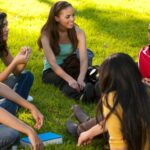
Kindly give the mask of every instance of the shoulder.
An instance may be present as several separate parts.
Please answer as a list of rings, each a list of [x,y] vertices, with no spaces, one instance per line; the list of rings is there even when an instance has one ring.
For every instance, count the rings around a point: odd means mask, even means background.
[[[85,37],[85,33],[84,30],[83,30],[77,26],[75,26],[75,30],[77,35],[77,38],[84,38]]]
[[[104,95],[102,99],[104,105],[106,105],[106,100],[107,100],[109,105],[112,106],[113,106],[113,105],[115,98],[116,92],[114,91],[111,92],[107,94],[109,95]]]
[[[44,31],[41,35],[41,42],[49,41],[50,40],[48,36]]]
[[[108,116],[107,115],[110,111],[110,110],[114,105],[116,98],[116,92],[114,91],[111,92],[107,94],[109,95],[103,96],[102,100],[104,112],[104,116]],[[120,116],[121,118],[122,116],[122,108],[120,104],[118,103],[115,108],[115,109],[113,113],[113,114],[117,115],[116,114]]]

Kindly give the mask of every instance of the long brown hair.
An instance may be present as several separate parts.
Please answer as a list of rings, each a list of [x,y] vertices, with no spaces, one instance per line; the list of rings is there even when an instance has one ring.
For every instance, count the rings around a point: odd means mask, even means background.
[[[59,37],[58,28],[58,24],[55,19],[55,16],[58,16],[62,10],[68,7],[72,7],[73,6],[69,3],[65,1],[59,1],[57,2],[52,6],[50,11],[49,16],[46,22],[42,28],[41,30],[41,34],[38,40],[38,44],[39,48],[42,48],[41,37],[42,34],[46,34],[49,40],[49,44],[51,47],[55,55],[58,55],[60,51],[59,46]],[[68,36],[73,46],[74,51],[77,47],[78,42],[76,33],[75,26],[71,29],[68,29]]]
[[[123,115],[121,121],[122,128],[121,130],[124,138],[127,142],[128,146],[128,150],[143,150],[146,143],[148,139],[147,147],[148,145],[150,149],[149,139],[150,141],[150,116],[149,118],[150,110],[150,95],[148,94],[147,87],[141,82],[142,78],[142,77],[138,69],[137,65],[129,55],[122,53],[116,53],[107,58],[101,65],[99,72],[99,73],[101,96],[97,109],[97,116],[99,116],[99,110],[103,116],[104,118],[102,103],[104,103],[110,111],[110,112],[105,118],[106,121],[109,118],[112,113],[114,113],[117,115],[118,119],[120,119],[119,114],[115,111],[118,104],[120,104],[123,111]],[[108,94],[113,91],[115,91],[115,95],[113,99],[114,104],[112,107],[109,103]]]
[[[8,54],[7,41],[3,40],[3,29],[4,25],[3,24],[4,20],[7,16],[6,13],[2,12],[0,12],[0,57],[7,56]]]

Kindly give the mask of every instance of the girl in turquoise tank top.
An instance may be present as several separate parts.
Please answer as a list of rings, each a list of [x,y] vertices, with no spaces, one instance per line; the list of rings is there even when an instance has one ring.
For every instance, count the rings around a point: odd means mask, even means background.
[[[85,78],[87,70],[88,64],[87,54],[86,43],[86,39],[84,31],[77,27],[74,22],[75,18],[74,10],[71,4],[65,1],[59,1],[54,4],[51,8],[48,18],[41,30],[41,34],[38,40],[38,43],[39,47],[43,49],[45,57],[44,60],[44,69],[42,79],[44,83],[48,83],[57,86],[62,90],[64,94],[72,98],[79,99],[82,94],[82,92],[85,88],[86,87]],[[70,75],[66,72],[65,72],[61,66],[63,63],[65,58],[66,58],[76,50],[77,49],[79,49],[80,59],[79,57],[80,65],[80,72],[77,79],[75,79]]]

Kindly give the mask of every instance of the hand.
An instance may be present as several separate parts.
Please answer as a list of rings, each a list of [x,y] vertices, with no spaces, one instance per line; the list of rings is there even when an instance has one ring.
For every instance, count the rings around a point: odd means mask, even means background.
[[[85,145],[90,144],[93,138],[93,136],[92,138],[89,131],[84,131],[86,132],[82,132],[79,137],[78,139],[78,143],[77,146]]]
[[[29,59],[31,52],[31,48],[26,46],[22,47],[21,46],[20,53],[23,54],[27,53],[27,55],[28,59]]]
[[[29,56],[31,54],[31,50],[30,47],[24,46],[25,47],[21,47],[20,52],[20,53],[25,54],[27,52]]]
[[[43,144],[38,137],[35,131],[31,128],[30,129],[28,135],[29,138],[33,148],[33,150],[43,150]]]
[[[85,84],[84,80],[79,77],[78,76],[77,82],[79,86],[80,90],[83,90],[86,84]]]
[[[150,78],[143,78],[142,81],[144,83],[149,86],[150,86]]]
[[[33,126],[37,129],[40,129],[42,127],[43,123],[44,117],[38,109],[33,105],[32,109],[31,110],[32,115],[36,122],[35,126]]]
[[[26,48],[22,48],[22,49],[16,56],[13,61],[17,64],[26,64],[29,58],[29,53],[27,49]]]
[[[80,90],[80,88],[77,82],[77,81],[72,78],[73,79],[69,80],[68,85],[69,83],[69,86],[75,89],[79,92]]]

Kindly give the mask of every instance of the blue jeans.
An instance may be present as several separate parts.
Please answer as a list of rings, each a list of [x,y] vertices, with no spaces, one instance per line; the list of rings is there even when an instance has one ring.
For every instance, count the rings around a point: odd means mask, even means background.
[[[32,73],[28,71],[25,71],[16,77],[17,78],[17,82],[16,91],[15,89],[16,93],[17,93],[25,99],[27,99],[27,98],[29,94],[30,89],[33,83],[34,77]]]
[[[24,98],[27,99],[29,92],[33,82],[34,78],[31,72],[30,72],[27,71],[22,73],[16,77],[15,78],[13,84],[15,84],[15,89],[14,89],[16,93],[17,93]],[[11,128],[9,128],[3,125],[0,125],[0,149],[2,149],[2,147],[6,147],[12,145],[16,140],[14,139],[18,139],[18,137],[19,133],[15,130]],[[7,99],[3,98],[1,98],[0,103],[0,107],[4,108],[5,109],[12,114],[15,116],[19,106],[15,103]],[[12,88],[14,87],[11,85],[9,85],[13,83],[9,81],[7,82],[3,82],[5,83]]]
[[[13,88],[14,85],[12,86],[11,84],[15,84],[15,89],[14,89],[16,93],[17,93],[22,97],[25,99],[27,99],[30,89],[33,83],[34,78],[31,72],[27,71],[24,72],[15,77],[13,76],[7,83],[7,81],[3,83],[6,83],[9,87]],[[9,100],[4,98],[2,101],[0,99],[0,107],[2,107],[12,114],[15,115],[16,115],[16,112],[19,106],[15,103]],[[14,80],[13,82],[10,80]]]
[[[20,139],[20,136],[18,131],[14,129],[8,127],[4,125],[0,125],[0,150],[6,150],[13,144]]]

